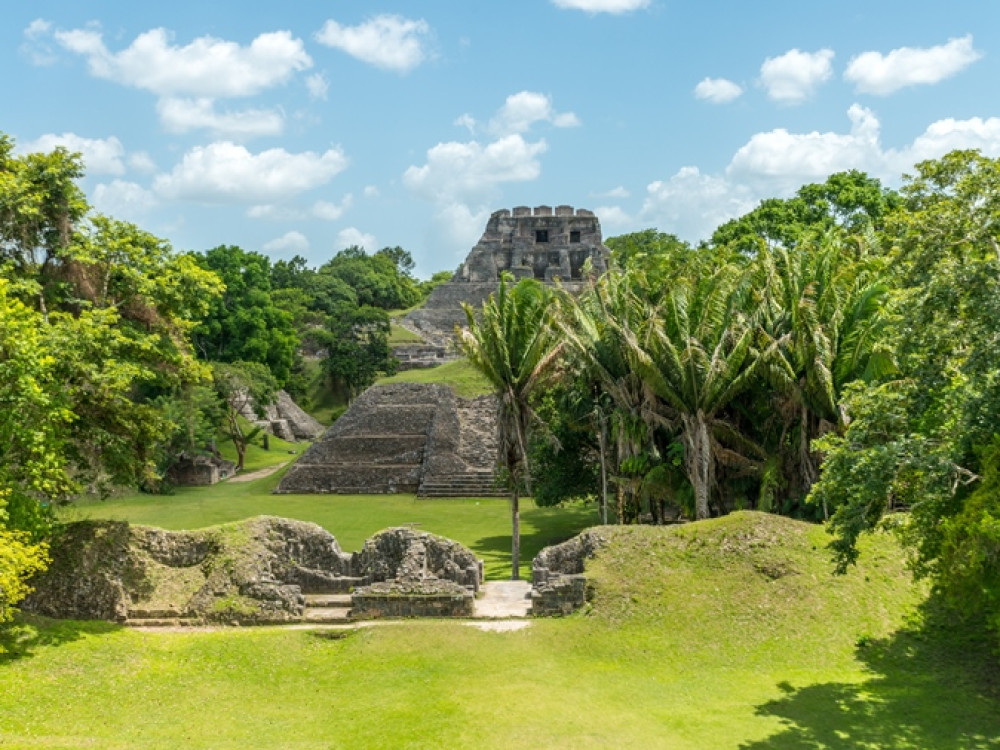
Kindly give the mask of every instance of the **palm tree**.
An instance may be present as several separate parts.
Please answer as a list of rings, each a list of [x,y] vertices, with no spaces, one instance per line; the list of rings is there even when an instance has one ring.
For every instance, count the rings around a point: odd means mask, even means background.
[[[609,426],[615,446],[614,471],[619,524],[639,512],[639,486],[649,462],[652,426],[656,418],[651,397],[640,376],[631,365],[629,339],[645,340],[645,330],[655,321],[656,311],[646,300],[646,279],[640,272],[610,272],[605,274],[576,300],[569,300],[566,314],[561,317],[559,326],[585,382],[590,382],[595,393],[593,417],[600,444],[603,477],[606,439]],[[606,499],[602,499],[602,518],[606,523]]]
[[[764,278],[759,285],[766,290],[767,321],[761,321],[776,344],[770,364],[785,403],[786,422],[798,421],[797,461],[803,494],[807,493],[819,476],[819,459],[811,450],[811,441],[829,431],[844,432],[848,421],[839,401],[846,383],[859,378],[868,379],[889,373],[893,366],[889,355],[875,347],[886,322],[881,313],[888,291],[880,279],[879,262],[870,249],[875,240],[871,235],[860,235],[847,239],[838,231],[806,238],[795,249],[775,248],[759,259]]]
[[[659,410],[675,427],[683,443],[685,472],[694,490],[696,519],[708,518],[710,497],[715,485],[715,466],[720,457],[738,458],[734,452],[725,450],[716,435],[733,431],[720,414],[752,381],[759,359],[754,340],[755,331],[742,307],[740,279],[732,267],[723,266],[713,273],[676,279],[665,295],[656,325],[649,327],[645,341],[631,335],[629,342],[633,369],[641,376],[646,386],[659,400]]]
[[[530,403],[531,396],[552,377],[563,344],[556,342],[549,319],[556,294],[533,279],[525,279],[508,288],[512,277],[504,273],[497,291],[484,302],[477,322],[475,309],[463,303],[469,327],[459,331],[459,345],[470,361],[492,383],[497,399],[498,462],[503,470],[510,492],[512,519],[512,580],[519,579],[519,498],[522,485],[530,492],[530,477],[528,453],[528,437],[535,418]]]

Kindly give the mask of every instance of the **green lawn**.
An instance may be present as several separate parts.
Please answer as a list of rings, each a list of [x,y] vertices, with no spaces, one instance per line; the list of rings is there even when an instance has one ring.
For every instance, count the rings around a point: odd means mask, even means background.
[[[457,623],[428,621],[386,625],[343,635],[275,628],[237,629],[205,633],[142,633],[107,624],[23,620],[0,637],[0,748],[296,748],[635,748],[781,750],[901,748],[947,750],[1000,747],[1000,705],[995,657],[953,625],[943,626],[904,572],[901,552],[884,536],[866,544],[860,567],[841,577],[831,576],[822,529],[742,513],[734,517],[672,529],[634,528],[608,531],[616,539],[590,570],[597,592],[590,611],[567,618],[534,622],[528,630],[487,634]]]
[[[510,514],[506,499],[418,499],[412,495],[272,495],[271,491],[283,475],[283,470],[266,478],[244,483],[224,482],[211,487],[179,488],[170,496],[135,494],[103,501],[89,500],[68,507],[62,512],[65,519],[109,518],[172,529],[194,529],[261,515],[274,515],[315,522],[331,532],[346,551],[358,550],[365,540],[379,530],[408,523],[420,524],[418,528],[461,541],[484,560],[487,578],[510,578]],[[522,576],[530,577],[530,561],[542,547],[567,539],[598,520],[595,506],[576,506],[566,509],[537,508],[528,500],[522,502],[521,519],[522,537]]]
[[[424,338],[406,328],[394,322],[390,322],[390,332],[388,342],[390,345],[418,343],[424,343]]]
[[[393,383],[404,382],[427,383],[442,383],[452,386],[457,395],[464,398],[471,398],[493,392],[488,382],[465,358],[456,360],[431,368],[421,368],[402,371],[390,377],[381,378],[378,383]]]

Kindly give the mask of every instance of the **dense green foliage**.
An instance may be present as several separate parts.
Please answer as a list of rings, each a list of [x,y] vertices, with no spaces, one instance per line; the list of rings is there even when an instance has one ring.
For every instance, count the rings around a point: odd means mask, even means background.
[[[964,608],[1000,626],[1000,571],[996,528],[997,500],[995,437],[1000,430],[1000,231],[1000,163],[973,152],[954,152],[939,160],[921,163],[902,190],[905,208],[889,217],[884,240],[888,250],[892,313],[885,335],[895,358],[899,373],[867,388],[854,388],[846,403],[853,420],[843,434],[829,435],[817,445],[828,454],[824,470],[813,496],[837,509],[831,523],[838,536],[835,547],[842,565],[854,560],[857,535],[875,527],[887,512],[909,510],[898,526],[914,550],[917,570],[935,575],[946,593]]]
[[[233,246],[221,246],[197,256],[202,267],[217,274],[225,285],[225,292],[213,301],[210,310],[193,332],[193,341],[201,357],[207,361],[230,362],[242,361],[259,363],[268,367],[280,384],[284,384],[290,376],[299,343],[291,314],[280,307],[272,297],[271,268],[270,260],[265,256]]]
[[[188,339],[192,328],[222,288],[217,276],[200,268],[191,256],[174,253],[167,243],[128,223],[91,213],[75,181],[84,172],[79,157],[58,148],[50,154],[14,155],[13,140],[0,134],[0,550],[0,620],[28,592],[23,579],[45,564],[44,548],[39,542],[50,528],[52,506],[86,489],[100,493],[113,484],[156,487],[179,426],[167,405],[204,380],[207,371],[195,359]]]
[[[316,269],[309,268],[302,257],[276,263],[271,274],[275,300],[292,315],[306,350],[322,353],[322,366],[332,386],[346,401],[374,382],[379,375],[394,373],[397,365],[389,347],[390,324],[389,311],[411,307],[424,296],[424,290],[411,274],[414,265],[411,255],[400,247],[386,247],[371,255],[356,246],[338,252],[331,260]],[[292,391],[303,391],[302,383],[292,382]]]
[[[804,186],[792,199],[769,199],[749,214],[720,227],[709,244],[695,250],[671,236],[650,230],[608,241],[618,265],[575,300],[565,298],[559,328],[569,348],[564,386],[584,408],[599,444],[587,452],[591,464],[608,464],[616,488],[618,521],[663,517],[664,501],[699,518],[749,507],[816,519],[829,518],[840,569],[856,559],[858,535],[874,529],[888,511],[908,511],[895,525],[914,552],[915,571],[934,576],[949,601],[1000,630],[1000,534],[997,530],[996,438],[1000,423],[1000,163],[973,152],[954,152],[939,160],[921,163],[898,195],[857,172],[832,175],[824,184]],[[571,462],[542,450],[540,474],[555,474]]]
[[[156,486],[167,446],[178,427],[163,404],[204,380],[207,372],[193,357],[189,333],[222,288],[217,276],[200,268],[192,256],[173,252],[166,243],[135,226],[91,213],[74,181],[83,171],[78,157],[57,149],[50,154],[12,155],[12,142],[0,138],[0,206],[4,206],[0,287],[0,447],[0,476],[7,491],[7,522],[11,527],[36,532],[44,531],[47,503],[63,501],[84,486],[97,491],[111,484]]]

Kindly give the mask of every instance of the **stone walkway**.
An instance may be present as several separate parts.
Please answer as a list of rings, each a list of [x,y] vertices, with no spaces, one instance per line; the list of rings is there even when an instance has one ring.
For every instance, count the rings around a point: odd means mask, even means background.
[[[532,587],[530,581],[491,581],[484,584],[481,589],[482,595],[474,601],[474,618],[479,619],[495,619],[520,618],[527,617],[531,606],[530,593]]]

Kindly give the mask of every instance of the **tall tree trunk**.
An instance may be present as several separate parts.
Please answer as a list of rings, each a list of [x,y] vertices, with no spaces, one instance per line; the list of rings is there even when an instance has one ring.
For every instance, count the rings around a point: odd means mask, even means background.
[[[603,525],[607,525],[608,521],[607,514],[607,507],[608,503],[607,492],[606,440],[606,429],[604,417],[599,417],[599,446],[601,477],[601,517]]]
[[[511,497],[512,519],[512,569],[511,580],[519,580],[520,525],[519,516],[519,491],[516,481],[513,485]]]
[[[682,415],[684,429],[683,439],[685,446],[685,468],[694,491],[696,520],[709,518],[709,500],[713,479],[711,448],[707,419],[703,411],[699,410],[696,414]]]
[[[810,426],[810,417],[808,409],[803,404],[800,414],[800,470],[802,477],[804,494],[807,494],[818,479],[818,468],[810,448],[811,431]],[[824,519],[829,519],[828,510],[824,499],[823,506]]]

